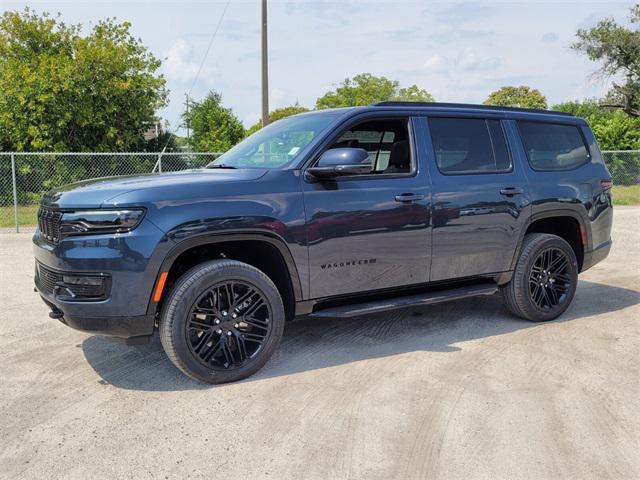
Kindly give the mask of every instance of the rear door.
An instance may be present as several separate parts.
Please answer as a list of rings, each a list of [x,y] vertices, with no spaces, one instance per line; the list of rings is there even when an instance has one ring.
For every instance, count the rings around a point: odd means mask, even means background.
[[[522,162],[515,160],[507,141],[510,126],[499,117],[500,116],[431,116],[422,118],[422,129],[425,135],[428,164],[432,180],[432,248],[431,281],[461,278],[505,271],[509,270],[521,231],[530,210],[529,194]]]

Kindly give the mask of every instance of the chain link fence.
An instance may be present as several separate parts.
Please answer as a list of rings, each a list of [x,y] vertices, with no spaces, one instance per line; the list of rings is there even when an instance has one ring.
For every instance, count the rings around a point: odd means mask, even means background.
[[[220,153],[34,153],[10,153],[0,152],[0,231],[15,230],[33,230],[37,222],[37,206],[44,193],[58,186],[87,179],[121,175],[130,175],[169,172],[203,167],[218,157]]]
[[[615,185],[631,186],[636,185],[640,185],[640,150],[613,150],[611,151],[603,151],[602,155],[611,174]]]
[[[220,153],[11,153],[0,152],[0,231],[34,230],[37,221],[36,217],[39,200],[44,193],[58,186],[86,179],[120,175],[129,175],[175,171],[203,167],[218,157]],[[635,151],[602,151],[603,156],[613,178],[615,185],[637,185],[640,189],[640,150]]]

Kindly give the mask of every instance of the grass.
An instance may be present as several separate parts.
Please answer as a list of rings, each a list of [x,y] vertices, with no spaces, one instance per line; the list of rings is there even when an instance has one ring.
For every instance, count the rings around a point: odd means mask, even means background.
[[[18,205],[18,212],[19,224],[22,226],[35,226],[37,223],[37,216],[38,205]],[[0,208],[0,228],[8,228],[15,227],[14,212],[14,206],[5,206]]]
[[[614,205],[640,205],[640,184],[630,186],[614,185],[612,194]],[[37,213],[38,205],[19,205],[18,210],[19,222],[21,226],[32,227],[37,224]],[[10,228],[15,226],[14,217],[14,210],[13,206],[0,207],[0,228]]]
[[[640,184],[636,185],[626,186],[618,185],[614,185],[612,193],[614,205],[640,205]]]

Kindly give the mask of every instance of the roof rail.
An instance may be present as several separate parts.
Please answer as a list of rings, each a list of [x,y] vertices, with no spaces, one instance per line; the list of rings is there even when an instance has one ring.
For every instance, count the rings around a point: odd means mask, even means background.
[[[538,113],[560,115],[573,117],[574,115],[564,112],[549,110],[530,108],[508,107],[489,105],[468,104],[460,103],[421,102],[399,101],[384,101],[371,104],[371,106],[398,107],[414,107],[457,108],[485,110],[502,111],[510,111],[528,113]]]

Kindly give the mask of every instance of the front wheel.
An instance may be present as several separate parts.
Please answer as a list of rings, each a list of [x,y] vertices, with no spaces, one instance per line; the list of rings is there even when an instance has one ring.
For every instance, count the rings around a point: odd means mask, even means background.
[[[578,279],[578,266],[575,254],[570,245],[563,239],[557,236],[549,234],[534,233],[525,236],[521,252],[511,282],[501,287],[501,291],[507,308],[514,314],[522,318],[535,322],[553,320],[566,311],[574,296]]]
[[[173,287],[163,309],[159,326],[161,342],[170,360],[184,373],[199,381],[215,384],[243,379],[258,371],[268,360],[281,340],[285,319],[284,307],[276,286],[263,272],[247,264],[230,260],[219,260],[200,264],[185,273]]]

